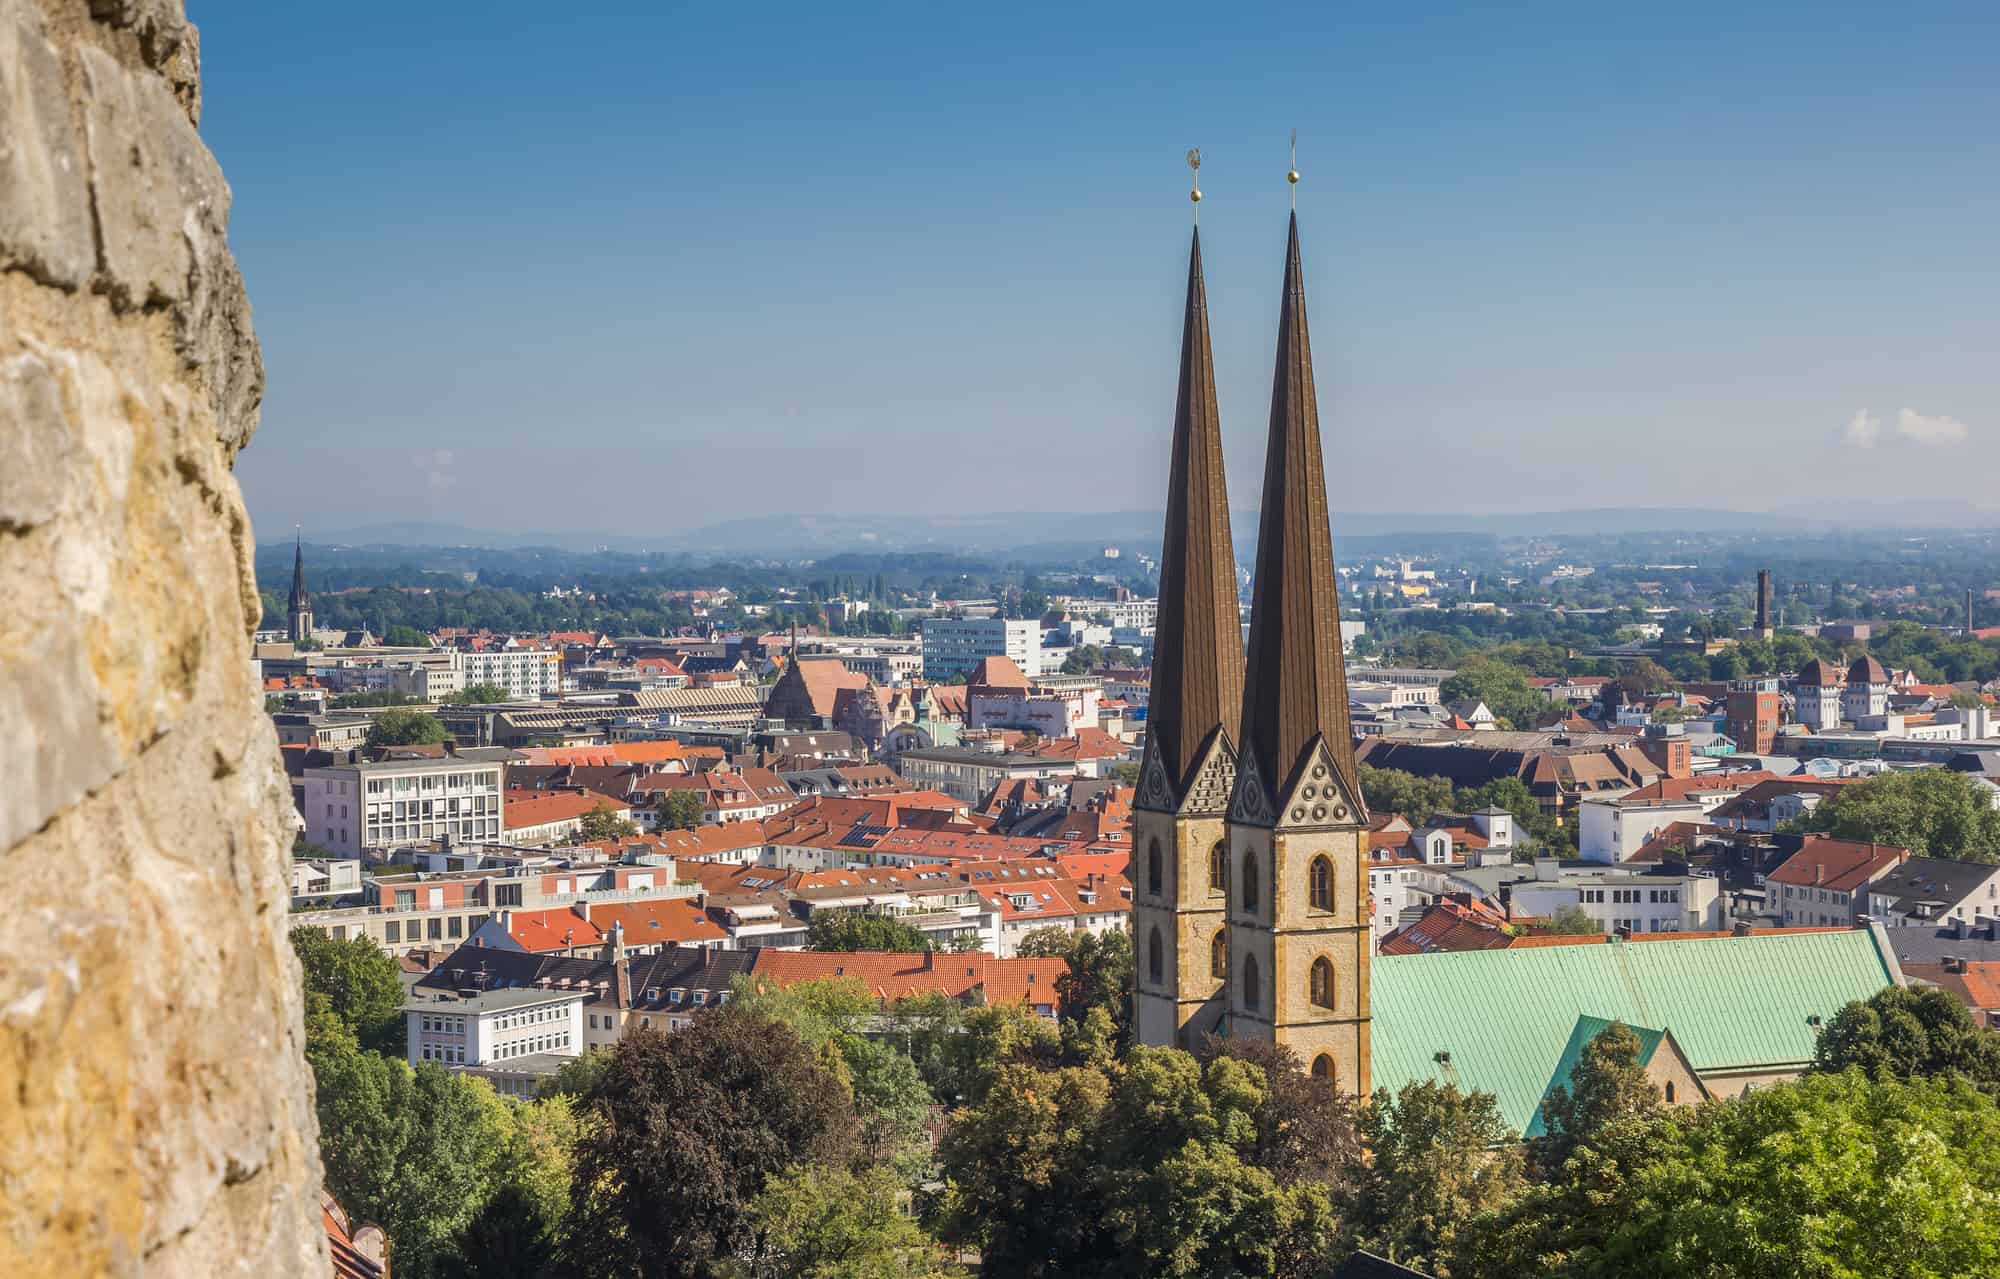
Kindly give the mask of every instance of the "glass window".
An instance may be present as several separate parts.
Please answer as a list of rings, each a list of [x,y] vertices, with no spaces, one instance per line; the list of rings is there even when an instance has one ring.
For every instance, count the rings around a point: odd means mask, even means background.
[[[1333,984],[1333,967],[1326,957],[1322,956],[1315,959],[1310,969],[1309,980],[1311,1003],[1322,1008],[1332,1009],[1334,1005]]]
[[[1259,966],[1255,955],[1246,955],[1243,964],[1242,982],[1243,1004],[1245,1008],[1253,1010],[1260,1008],[1261,995]]]
[[[1164,967],[1164,954],[1161,930],[1156,925],[1150,932],[1148,943],[1148,971],[1150,980],[1156,983],[1163,981]]]
[[[1226,844],[1218,841],[1211,850],[1209,858],[1209,878],[1211,890],[1220,893],[1226,893],[1227,885]]]
[[[1211,975],[1218,980],[1226,980],[1228,965],[1227,929],[1218,929],[1211,941]]]
[[[1163,891],[1163,859],[1158,839],[1154,839],[1149,842],[1147,858],[1147,875],[1148,893],[1159,897]]]
[[[1333,873],[1330,859],[1323,854],[1314,858],[1310,866],[1310,899],[1312,908],[1330,912],[1333,908]]]
[[[1254,913],[1258,908],[1259,889],[1254,851],[1246,850],[1242,855],[1241,882],[1241,906],[1244,911]]]

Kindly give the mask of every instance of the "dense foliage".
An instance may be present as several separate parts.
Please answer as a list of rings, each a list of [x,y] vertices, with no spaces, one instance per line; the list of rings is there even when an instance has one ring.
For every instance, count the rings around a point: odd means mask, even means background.
[[[1940,769],[1912,769],[1885,773],[1839,790],[1803,817],[1801,828],[1847,839],[1888,844],[1907,848],[1916,856],[2000,863],[2000,810],[1994,809],[1991,786],[1970,774]]]

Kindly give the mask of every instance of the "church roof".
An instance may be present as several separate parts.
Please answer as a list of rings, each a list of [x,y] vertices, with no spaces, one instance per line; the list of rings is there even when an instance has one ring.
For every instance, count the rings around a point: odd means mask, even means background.
[[[1191,247],[1156,626],[1148,730],[1178,804],[1217,727],[1236,742],[1242,705],[1243,659],[1236,575],[1198,230]]]
[[[1244,755],[1253,756],[1270,802],[1285,788],[1322,738],[1351,796],[1360,799],[1353,755],[1325,477],[1308,330],[1296,214],[1290,223],[1265,467],[1243,713]]]

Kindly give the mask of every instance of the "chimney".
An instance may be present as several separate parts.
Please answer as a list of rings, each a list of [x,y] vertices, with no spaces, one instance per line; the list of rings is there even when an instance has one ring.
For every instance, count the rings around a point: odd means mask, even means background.
[[[928,973],[935,971],[935,952],[927,950],[923,954],[922,971]]]
[[[591,918],[590,909],[590,903],[587,898],[579,898],[571,907],[573,913],[585,922],[589,922]]]
[[[1738,920],[1732,925],[1731,934],[1736,937],[1747,937],[1753,934],[1752,924],[1746,920]]]
[[[1824,863],[1815,863],[1815,872],[1814,883],[1816,886],[1823,885],[1825,881],[1825,870]]]

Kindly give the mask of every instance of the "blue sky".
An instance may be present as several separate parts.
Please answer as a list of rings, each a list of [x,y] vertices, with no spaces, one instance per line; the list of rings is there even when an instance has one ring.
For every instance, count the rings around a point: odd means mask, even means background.
[[[1810,510],[1829,502],[2000,520],[2000,253],[2000,5],[1348,5],[438,5],[192,0],[207,81],[203,129],[234,188],[233,233],[269,369],[263,425],[238,470],[262,530],[432,518],[491,528],[508,522],[645,535],[763,511],[1034,511],[1156,507],[1163,487],[1188,227],[1186,148],[1202,147],[1203,243],[1234,496],[1248,506],[1260,467],[1284,240],[1286,134],[1299,129],[1300,215],[1333,500],[1346,511],[1561,509],[1619,504]]]

